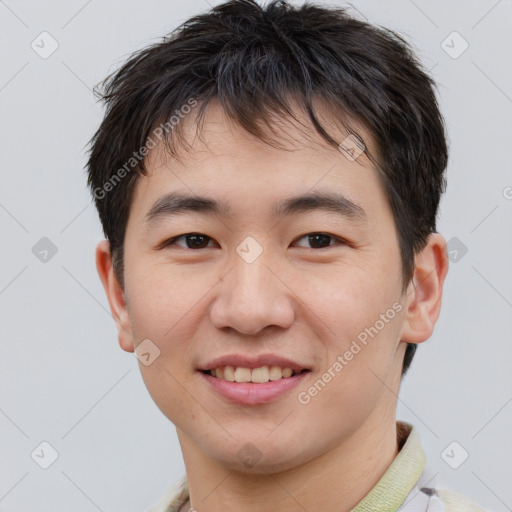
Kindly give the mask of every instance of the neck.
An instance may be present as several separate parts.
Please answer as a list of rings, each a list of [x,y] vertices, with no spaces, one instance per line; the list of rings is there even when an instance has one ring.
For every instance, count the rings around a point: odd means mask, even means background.
[[[349,438],[344,439],[338,446],[305,463],[287,470],[274,473],[270,471],[259,474],[252,474],[228,468],[205,454],[184,432],[178,429],[178,435],[182,449],[186,468],[190,499],[181,510],[187,512],[191,506],[198,512],[232,512],[242,510],[249,512],[261,512],[279,508],[280,512],[302,512],[306,510],[317,510],[320,503],[323,510],[336,510],[340,512],[348,512],[357,505],[376,484],[391,464],[398,453],[395,417],[394,411],[387,411],[386,418],[379,414],[362,426]]]

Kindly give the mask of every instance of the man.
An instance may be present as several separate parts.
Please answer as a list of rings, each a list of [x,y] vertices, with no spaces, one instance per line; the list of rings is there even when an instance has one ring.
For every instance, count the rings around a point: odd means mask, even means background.
[[[408,369],[417,345],[431,336],[440,311],[444,280],[448,270],[446,241],[435,229],[439,199],[446,185],[447,150],[444,125],[434,93],[434,85],[403,39],[392,32],[352,18],[343,10],[275,1],[263,7],[251,0],[234,0],[191,19],[163,41],[137,53],[104,83],[105,118],[93,139],[87,172],[107,240],[97,246],[96,263],[118,330],[120,347],[138,355],[143,379],[153,400],[176,427],[187,474],[152,510],[216,512],[225,511],[426,511],[483,510],[455,493],[437,491],[415,428],[396,419],[396,404],[401,378]]]

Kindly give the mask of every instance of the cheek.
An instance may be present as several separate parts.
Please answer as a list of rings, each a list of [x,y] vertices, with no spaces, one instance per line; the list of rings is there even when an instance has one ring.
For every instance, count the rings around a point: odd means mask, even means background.
[[[331,338],[329,344],[326,348],[328,353],[326,365],[320,369],[311,381],[297,392],[298,411],[303,411],[304,420],[313,421],[319,438],[330,439],[334,431],[339,435],[349,436],[377,409],[383,404],[395,399],[389,388],[392,384],[389,379],[395,370],[395,355],[401,319],[401,315],[394,315],[395,310],[390,308],[389,322],[385,324],[378,316],[368,315],[372,320],[367,322],[358,317],[359,327],[354,320],[350,322],[350,326],[341,319],[338,323],[339,329],[338,336]]]
[[[380,281],[371,268],[360,261],[356,264],[332,265],[329,271],[316,274],[310,273],[295,280],[296,283],[305,283],[301,296],[306,304],[327,327],[328,336],[341,350],[366,327],[371,325],[379,318],[379,314],[383,312],[393,304],[394,290],[390,290],[380,275]]]
[[[400,301],[399,282],[392,282],[382,276],[375,275],[354,267],[343,278],[334,276],[323,288],[324,294],[317,293],[308,305],[327,328],[324,332],[323,345],[327,356],[325,360],[317,387],[312,393],[318,393],[319,400],[310,400],[320,403],[325,400],[324,406],[342,410],[346,408],[354,410],[374,404],[383,385],[379,377],[384,381],[394,368],[396,352],[404,319],[404,310]],[[311,291],[319,288],[311,285]]]
[[[127,289],[130,294],[130,320],[136,346],[147,338],[158,347],[159,355],[149,366],[139,362],[139,368],[146,387],[154,402],[168,419],[181,425],[185,421],[194,421],[196,415],[202,412],[191,407],[190,395],[185,391],[190,388],[192,375],[188,353],[190,349],[190,341],[194,338],[197,327],[197,315],[201,313],[201,297],[205,295],[204,282],[201,287],[201,277],[193,278],[182,276],[178,267],[172,268],[168,265],[144,265],[141,260],[141,264],[131,266],[130,280],[127,280]],[[188,411],[185,418],[181,411]]]
[[[180,340],[186,341],[187,329],[192,327],[190,320],[201,308],[201,300],[207,292],[215,284],[215,280],[202,273],[192,271],[189,267],[186,271],[178,265],[160,264],[146,264],[142,261],[131,267],[127,273],[127,287],[130,297],[130,316],[133,328],[139,341],[147,337],[154,341],[165,351],[168,347],[169,340],[173,340],[173,349],[179,349]]]

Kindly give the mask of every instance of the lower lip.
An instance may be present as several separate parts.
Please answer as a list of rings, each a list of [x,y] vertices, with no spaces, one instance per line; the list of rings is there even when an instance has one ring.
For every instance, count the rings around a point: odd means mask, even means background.
[[[213,388],[217,392],[225,398],[236,404],[251,405],[265,404],[274,401],[298,385],[311,372],[307,371],[290,377],[264,383],[241,383],[228,381],[200,372],[202,376]]]

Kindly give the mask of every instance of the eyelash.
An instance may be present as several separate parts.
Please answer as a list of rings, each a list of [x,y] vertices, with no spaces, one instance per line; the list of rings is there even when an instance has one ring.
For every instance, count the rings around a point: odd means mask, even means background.
[[[331,234],[322,232],[314,232],[312,233],[308,233],[296,239],[296,240],[300,240],[306,237],[319,236],[326,236],[334,239],[337,245],[350,245],[347,241],[341,238]],[[212,240],[212,238],[206,235],[199,233],[187,233],[172,238],[163,243],[161,247],[164,248],[169,246],[176,245],[175,242],[180,239],[192,236],[200,236]],[[336,245],[335,244],[324,247],[316,248],[309,247],[308,249],[314,250],[327,249]],[[184,248],[182,249],[197,250],[207,248],[207,247],[194,248],[178,246]]]

